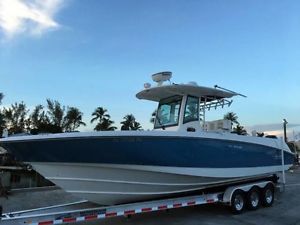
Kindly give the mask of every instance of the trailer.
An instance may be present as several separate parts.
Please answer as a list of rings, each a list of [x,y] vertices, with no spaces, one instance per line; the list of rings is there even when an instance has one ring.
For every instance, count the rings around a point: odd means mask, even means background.
[[[0,208],[1,217],[0,224],[3,225],[17,225],[21,224],[32,225],[41,225],[62,224],[92,221],[120,216],[124,216],[129,217],[136,214],[159,211],[192,206],[208,204],[214,204],[218,203],[228,205],[233,213],[237,214],[242,213],[245,209],[254,210],[258,209],[261,206],[268,207],[272,206],[274,199],[274,195],[276,187],[276,180],[270,179],[266,180],[240,184],[226,187],[223,191],[209,191],[199,194],[191,196],[179,197],[126,204],[111,206],[96,206],[84,200],[80,201],[34,209],[7,213],[2,213],[2,209]]]

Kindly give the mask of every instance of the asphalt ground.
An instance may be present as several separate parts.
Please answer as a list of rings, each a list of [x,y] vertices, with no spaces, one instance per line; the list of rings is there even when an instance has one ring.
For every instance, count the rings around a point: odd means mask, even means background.
[[[129,218],[123,217],[119,217],[89,222],[76,223],[82,225],[128,225],[161,225],[176,225],[180,224],[191,225],[201,224],[206,225],[239,225],[243,224],[248,225],[260,224],[265,225],[300,225],[300,169],[296,168],[286,174],[286,183],[284,192],[277,192],[275,196],[275,201],[272,207],[266,208],[262,207],[255,211],[246,211],[239,215],[233,215],[230,211],[228,206],[217,204],[202,205],[176,209],[171,209],[167,211],[152,212],[135,215]],[[51,205],[64,203],[78,200],[77,198],[57,188],[38,189],[29,191],[15,191],[6,198],[0,197],[0,205],[2,205],[4,212],[9,212],[47,206]],[[75,223],[69,223],[72,225]]]

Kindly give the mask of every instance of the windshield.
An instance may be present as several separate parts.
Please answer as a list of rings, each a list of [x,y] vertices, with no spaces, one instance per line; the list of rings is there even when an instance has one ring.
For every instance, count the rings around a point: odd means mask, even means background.
[[[190,96],[187,97],[187,101],[186,103],[184,116],[183,123],[191,122],[192,121],[198,121],[199,119],[199,98]]]
[[[173,96],[175,97],[168,98],[160,101],[158,109],[156,115],[155,125],[154,128],[163,128],[165,127],[178,125],[179,115],[180,108],[182,97],[180,96]]]

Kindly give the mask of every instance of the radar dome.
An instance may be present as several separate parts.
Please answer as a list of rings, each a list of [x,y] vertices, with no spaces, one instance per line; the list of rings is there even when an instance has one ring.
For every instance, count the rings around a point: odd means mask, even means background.
[[[166,71],[164,72],[157,73],[152,75],[152,79],[153,81],[158,83],[158,85],[162,85],[163,82],[166,81],[170,80],[172,76],[172,72]]]

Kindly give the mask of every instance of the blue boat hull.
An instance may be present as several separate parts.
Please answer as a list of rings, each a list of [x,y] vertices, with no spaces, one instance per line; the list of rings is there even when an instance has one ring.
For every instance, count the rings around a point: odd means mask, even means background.
[[[130,136],[112,137],[104,137],[61,138],[53,139],[29,140],[10,142],[2,142],[1,145],[13,154],[19,160],[26,162],[57,162],[103,164],[118,164],[160,166],[178,167],[209,168],[231,168],[250,167],[273,166],[282,165],[281,153],[281,149],[258,144],[218,139],[186,137],[170,137],[142,136],[134,137]],[[289,165],[293,163],[294,157],[290,152],[284,152],[285,164]]]
[[[79,197],[104,205],[109,205],[153,199],[176,195],[183,195],[198,191],[204,188],[238,182],[244,180],[250,180],[268,176],[282,170],[282,153],[280,149],[264,145],[245,142],[212,138],[173,136],[127,136],[118,136],[74,137],[52,138],[39,138],[26,140],[0,141],[1,146],[11,152],[19,160],[30,163],[35,169],[45,177],[68,192]],[[285,151],[285,170],[293,163],[293,155]]]

